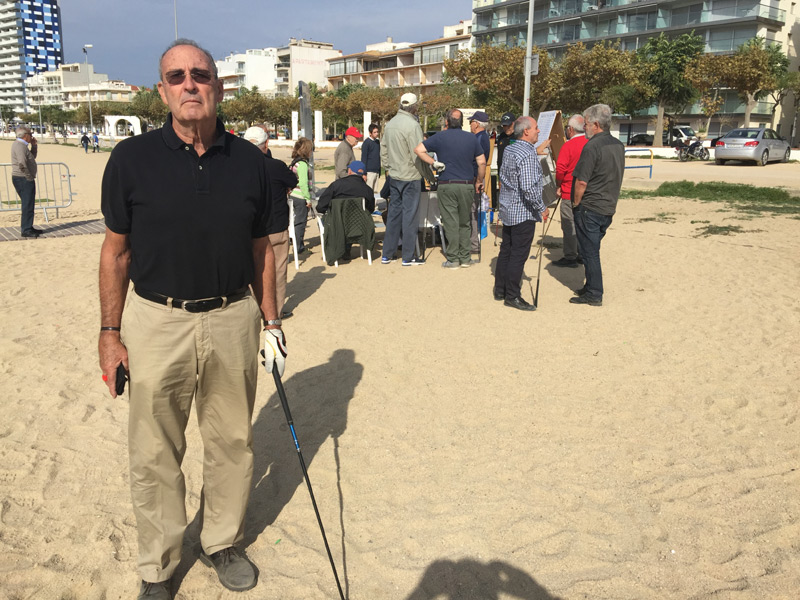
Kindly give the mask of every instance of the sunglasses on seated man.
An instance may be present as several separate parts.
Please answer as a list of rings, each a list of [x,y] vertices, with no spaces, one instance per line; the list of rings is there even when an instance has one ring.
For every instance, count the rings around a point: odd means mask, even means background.
[[[209,70],[197,69],[196,68],[189,71],[189,75],[194,82],[200,84],[208,84],[215,78]],[[182,70],[168,71],[164,77],[167,83],[171,85],[181,85],[185,80],[186,76],[186,72]]]

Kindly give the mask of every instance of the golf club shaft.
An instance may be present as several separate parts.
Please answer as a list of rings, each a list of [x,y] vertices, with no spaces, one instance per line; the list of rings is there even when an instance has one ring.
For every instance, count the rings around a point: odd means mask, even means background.
[[[552,213],[550,220],[546,225],[543,223],[541,239],[540,238],[539,257],[539,261],[537,277],[537,284],[533,303],[534,307],[538,308],[538,299],[541,276],[541,272],[543,255],[543,241],[552,220]],[[553,209],[553,214],[561,201],[559,197]]]
[[[341,600],[345,600],[345,598],[327,539],[310,481],[305,463],[296,434],[284,388],[279,373],[278,375],[277,365],[273,365],[272,373],[278,393],[297,452],[304,478],[306,482],[312,503],[321,532],[327,553],[333,572]]]

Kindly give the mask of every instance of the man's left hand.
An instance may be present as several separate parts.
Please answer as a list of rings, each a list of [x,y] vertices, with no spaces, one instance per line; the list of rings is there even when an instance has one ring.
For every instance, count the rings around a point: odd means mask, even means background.
[[[549,218],[550,212],[549,208],[545,208],[545,210],[542,214],[543,222],[547,222],[548,218]]]
[[[279,377],[283,375],[285,367],[285,361],[287,354],[287,350],[285,337],[281,329],[277,328],[275,329],[266,329],[265,334],[264,350],[261,353],[265,360],[262,364],[265,366],[267,373],[271,375],[273,370],[273,365],[277,365]]]
[[[484,182],[481,180],[475,182],[475,192],[480,194],[483,190],[484,186]]]

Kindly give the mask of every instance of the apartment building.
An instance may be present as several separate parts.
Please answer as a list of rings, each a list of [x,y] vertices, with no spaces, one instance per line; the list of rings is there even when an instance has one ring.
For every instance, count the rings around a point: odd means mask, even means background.
[[[342,51],[333,49],[333,44],[302,39],[290,38],[288,45],[278,49],[278,61],[275,68],[275,80],[277,88],[277,95],[295,95],[299,81],[316,84],[321,88],[327,85],[326,73],[328,66],[328,60],[342,56]]]
[[[86,105],[91,95],[91,102],[131,102],[138,88],[119,80],[110,80],[107,74],[96,73],[92,64],[80,63],[62,64],[56,69],[35,74],[27,80],[26,85],[29,108],[34,111],[38,106],[55,105],[67,110],[73,110],[82,105]]]
[[[368,45],[365,51],[327,60],[329,64],[328,81],[329,89],[337,89],[346,84],[360,84],[370,87],[382,88],[403,87],[416,87],[423,93],[433,89],[442,82],[444,73],[444,59],[454,58],[459,50],[469,49],[471,37],[471,21],[462,21],[457,25],[443,27],[443,37],[420,43],[394,42],[390,36],[385,42]]]
[[[39,72],[55,69],[63,63],[63,50],[61,40],[61,19],[57,0],[24,0],[18,1],[0,0],[0,104],[12,106],[15,111],[24,111],[30,107],[27,97],[26,79]]]
[[[789,0],[768,0],[760,4],[757,0],[639,0],[536,0],[534,6],[533,44],[545,49],[555,58],[562,56],[568,45],[582,41],[588,46],[606,40],[619,40],[623,49],[634,51],[662,32],[670,36],[693,32],[703,37],[706,52],[720,53],[733,52],[743,43],[756,36],[764,37],[768,43],[780,43],[789,56],[792,70],[800,66],[792,35],[796,27],[796,3]],[[473,42],[476,47],[485,44],[526,45],[529,2],[521,0],[473,0]],[[734,90],[728,90],[720,116],[713,120],[708,134],[713,136],[743,123],[744,107]],[[794,117],[793,110],[778,109],[775,127],[784,135],[789,136]],[[751,125],[770,124],[771,106],[766,102],[760,102],[751,116]],[[632,133],[646,133],[649,122],[649,114],[631,119],[627,129]],[[699,105],[694,105],[682,117],[689,125],[702,122]]]
[[[249,49],[242,53],[232,53],[221,60],[215,61],[218,70],[218,74],[223,83],[224,99],[233,98],[241,89],[257,87],[259,92],[269,97],[275,96],[277,89],[275,73],[277,61],[277,48]]]

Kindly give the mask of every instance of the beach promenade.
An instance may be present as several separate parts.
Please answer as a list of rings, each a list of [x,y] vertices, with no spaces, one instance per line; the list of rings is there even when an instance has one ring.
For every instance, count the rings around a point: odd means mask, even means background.
[[[524,314],[492,300],[492,270],[498,251],[493,230],[483,242],[483,262],[469,269],[442,270],[439,250],[429,247],[428,265],[413,269],[356,260],[337,269],[323,265],[315,223],[306,233],[315,250],[296,269],[289,263],[288,305],[295,315],[284,323],[289,353],[284,381],[298,436],[343,586],[351,600],[602,600],[795,600],[800,584],[800,220],[789,215],[743,213],[724,203],[650,197],[621,199],[602,251],[606,291],[602,308],[568,304],[583,271],[552,267],[549,259],[561,257],[559,222],[548,231],[537,313]],[[126,395],[113,401],[100,378],[96,349],[98,325],[97,271],[102,235],[88,234],[0,243],[0,600],[112,600],[132,598],[138,588],[136,532],[128,487]],[[335,584],[272,379],[261,372],[254,416],[255,474],[247,525],[247,553],[261,571],[258,587],[239,595],[221,588],[213,571],[200,564],[197,520],[202,478],[202,445],[194,418],[187,429],[188,450],[184,463],[189,519],[176,599],[302,600],[337,597]],[[652,182],[644,169],[626,172],[625,188],[653,189],[664,180],[722,181],[785,187],[800,196],[800,167],[794,163],[758,167],[657,161]],[[47,226],[37,211],[37,228],[100,219],[100,179],[109,154],[85,154],[81,148],[42,144],[38,161],[69,164],[76,201]],[[529,261],[522,295],[529,301],[536,284],[536,261]],[[733,235],[702,235],[708,225],[739,227]],[[20,213],[0,213],[0,227],[17,226]],[[332,165],[332,150],[319,153],[318,166]],[[333,170],[319,169],[317,181],[331,181]],[[9,156],[11,141],[0,141],[0,156]],[[289,159],[288,148],[275,148],[276,158]]]

